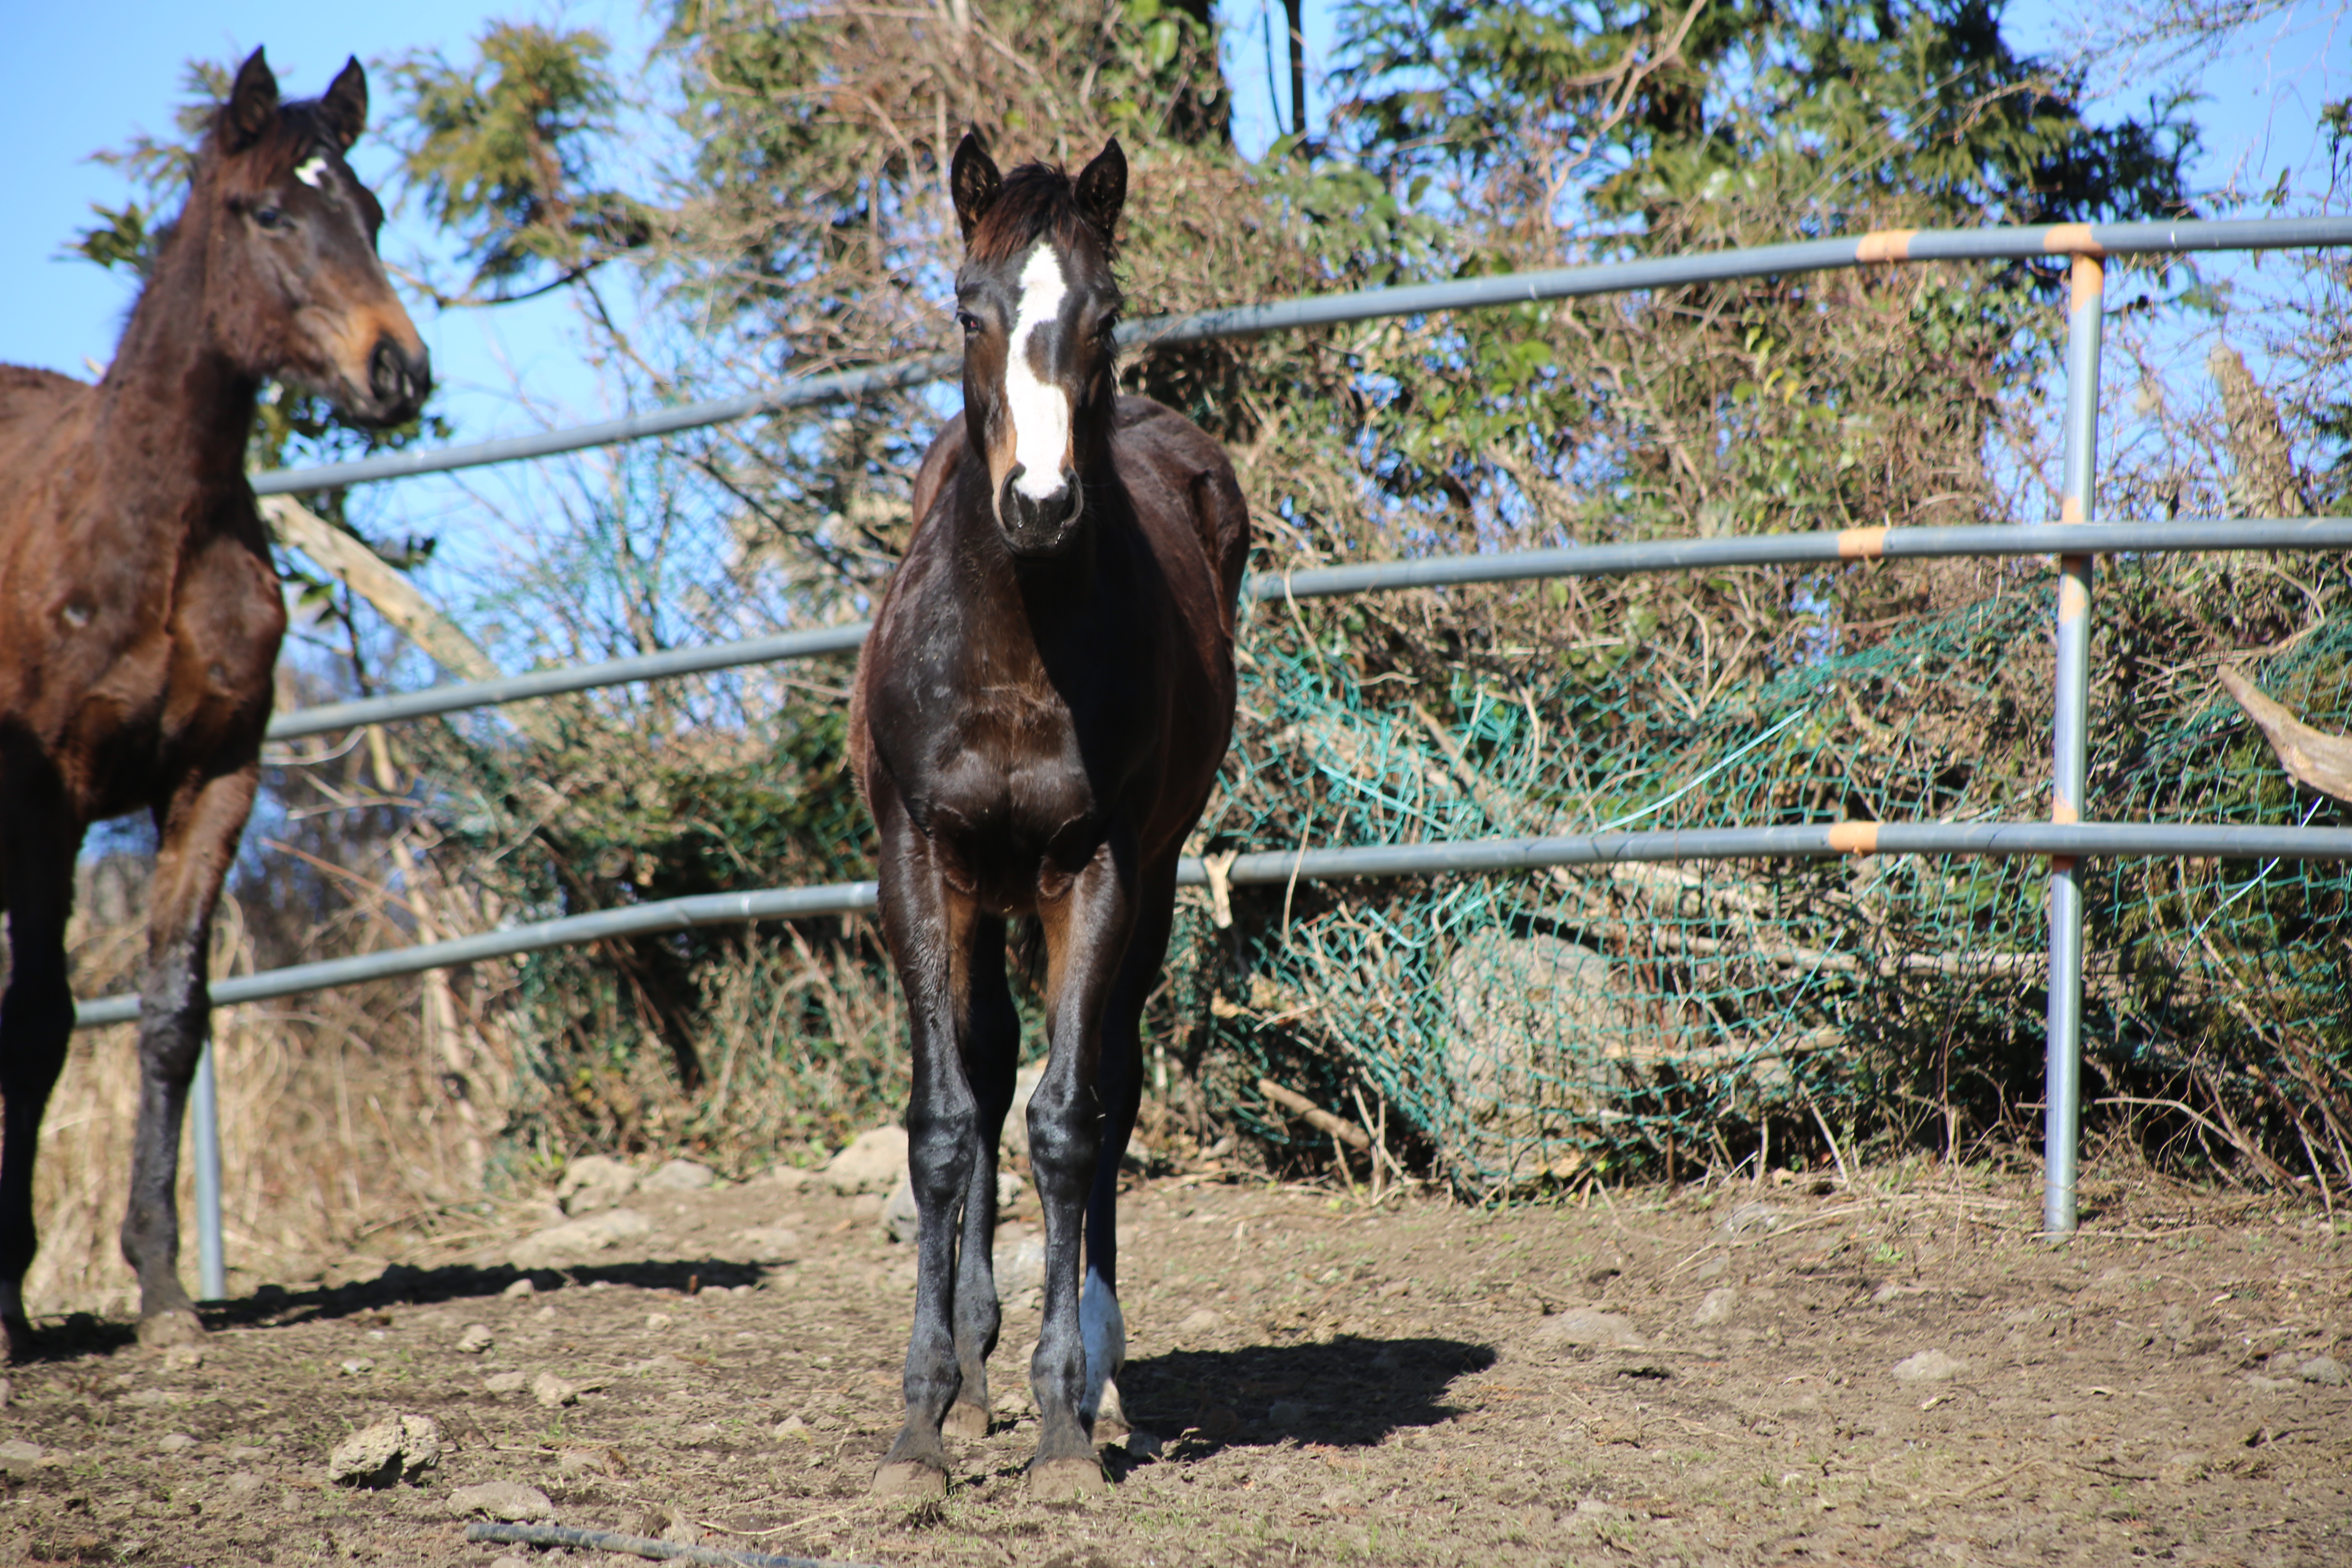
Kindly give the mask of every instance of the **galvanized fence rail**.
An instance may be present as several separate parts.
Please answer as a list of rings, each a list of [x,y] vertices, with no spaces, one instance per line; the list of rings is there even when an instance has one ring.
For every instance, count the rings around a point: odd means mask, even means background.
[[[2352,544],[2352,520],[2279,519],[2093,524],[2105,270],[2107,257],[2352,245],[2352,217],[2073,226],[1970,230],[1900,230],[1763,247],[1364,290],[1129,322],[1118,333],[1129,350],[1362,321],[1904,261],[2070,258],[2062,516],[2054,525],[1894,529],[1596,546],[1257,574],[1247,590],[1258,601],[1561,576],[1940,556],[2057,554],[2060,565],[2050,823],[1845,824],[1312,849],[1241,856],[1232,881],[1488,873],[1616,861],[1819,857],[1852,853],[2045,856],[2051,863],[2043,1226],[2053,1234],[2075,1228],[2084,910],[2076,868],[2084,856],[2243,856],[2352,860],[2352,830],[2083,823],[2092,559],[2124,551],[2340,550]],[[676,900],[220,981],[212,994],[224,1005],[628,934],[749,920],[851,912],[872,907],[871,882]],[[906,388],[952,375],[960,356],[940,354],[788,381],[771,392],[687,405],[564,431],[255,476],[257,494],[294,493],[562,454]],[[625,683],[854,649],[866,628],[847,625],[299,710],[279,717],[269,732],[283,739]],[[200,1059],[194,1094],[201,1289],[208,1299],[224,1294],[215,1085],[210,1050]],[[81,1008],[81,1026],[128,1021],[137,998],[117,995]],[[1192,861],[1183,879],[1198,884],[1205,871]]]

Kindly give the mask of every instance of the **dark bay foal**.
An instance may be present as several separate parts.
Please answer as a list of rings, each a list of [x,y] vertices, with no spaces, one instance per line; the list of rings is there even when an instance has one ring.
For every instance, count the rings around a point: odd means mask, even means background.
[[[210,1026],[206,964],[212,913],[254,798],[285,612],[279,582],[244,468],[257,398],[265,379],[282,376],[317,388],[362,422],[397,423],[413,416],[430,385],[426,353],[375,255],[382,208],[343,162],[366,121],[366,78],[353,59],[318,101],[283,104],[262,52],[245,61],[196,160],[186,205],[165,237],[110,369],[96,386],[43,371],[0,365],[0,902],[9,920],[11,966],[0,1018],[0,1329],[12,1356],[29,1343],[20,1285],[37,1248],[32,1185],[38,1128],[75,1022],[64,948],[76,858],[89,823],[142,809],[159,831],[138,1039],[142,1083],[130,1205],[121,1244],[141,1283],[141,1337],[150,1342],[194,1335],[199,1323],[178,1278],[175,1182],[184,1096]]]
[[[950,185],[968,254],[957,279],[958,318],[965,335],[964,409],[929,450],[915,486],[916,531],[864,648],[851,717],[852,758],[880,831],[880,914],[910,1012],[913,1063],[909,1152],[920,1224],[915,1316],[905,1373],[906,1422],[876,1476],[877,1493],[919,1496],[945,1491],[943,1435],[983,1436],[990,1411],[985,1366],[1001,1322],[991,1266],[998,1135],[1013,1095],[1019,1027],[1004,966],[1007,917],[1034,917],[1045,938],[1049,1064],[1028,1109],[1031,1159],[1043,1208],[1047,1262],[1041,1336],[1030,1370],[1042,1425],[1032,1491],[1060,1498],[1101,1488],[1093,1426],[1114,1405],[1125,1337],[1117,1295],[1116,1184],[1140,1092],[1139,1019],[1169,940],[1180,847],[1203,809],[1231,732],[1234,610],[1247,548],[1246,510],[1228,459],[1193,424],[1153,401],[1115,395],[1112,333],[1121,300],[1111,266],[1127,167],[1115,141],[1076,176],[1034,163],[1002,177],[974,137],[956,152]]]

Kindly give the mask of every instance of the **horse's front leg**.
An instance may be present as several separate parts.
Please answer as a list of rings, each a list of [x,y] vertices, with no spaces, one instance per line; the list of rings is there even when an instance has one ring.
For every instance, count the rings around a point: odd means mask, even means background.
[[[997,1342],[1002,1311],[993,1278],[992,1250],[997,1217],[997,1147],[1013,1092],[1019,1045],[1019,1019],[1004,974],[1003,921],[992,918],[973,921],[963,1063],[978,1109],[978,1134],[962,1203],[956,1266],[953,1325],[961,1386],[943,1429],[959,1439],[983,1439],[989,1431],[991,1405],[985,1362]]]
[[[211,1030],[208,978],[209,936],[217,898],[255,797],[258,764],[249,760],[239,769],[192,778],[157,809],[158,851],[149,918],[148,970],[142,995],[138,1037],[141,1082],[129,1208],[120,1238],[123,1255],[138,1276],[141,1289],[140,1339],[148,1345],[183,1342],[201,1335],[201,1323],[177,1274],[179,1227],[175,1193],[184,1104],[192,1078]]]
[[[22,1299],[22,1282],[37,1247],[32,1190],[40,1122],[67,1056],[75,1016],[66,960],[66,932],[81,827],[53,789],[36,793],[22,771],[11,775],[0,755],[0,777],[9,787],[0,795],[0,902],[8,915],[10,963],[5,998],[0,998],[0,1334],[9,1359],[28,1355],[32,1338]]]
[[[876,1474],[876,1495],[919,1499],[944,1496],[947,1482],[941,1425],[962,1384],[957,1352],[955,1258],[958,1224],[980,1155],[980,1105],[967,1079],[962,1050],[971,987],[971,959],[977,928],[998,924],[983,919],[969,893],[957,889],[942,873],[941,854],[890,800],[876,800],[881,836],[878,909],[910,1015],[912,1082],[908,1113],[909,1173],[919,1215],[916,1302],[903,1378],[905,1422]]]
[[[1083,1218],[1104,1141],[1107,1108],[1100,1091],[1103,1016],[1136,922],[1136,869],[1131,836],[1117,835],[1061,886],[1039,900],[1049,954],[1047,986],[1050,1058],[1028,1110],[1032,1165],[1043,1208],[1046,1265],[1043,1323],[1032,1366],[1033,1387],[1041,1415],[1040,1445],[1030,1471],[1033,1495],[1056,1499],[1098,1490],[1104,1483],[1094,1444],[1087,1360],[1080,1308],[1079,1270]]]

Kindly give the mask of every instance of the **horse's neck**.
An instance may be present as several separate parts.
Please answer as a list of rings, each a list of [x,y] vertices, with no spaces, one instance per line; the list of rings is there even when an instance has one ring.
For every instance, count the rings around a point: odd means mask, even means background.
[[[241,479],[259,386],[211,336],[207,233],[183,231],[170,238],[131,314],[114,359],[100,384],[95,436],[116,482],[134,486],[148,514],[184,512],[207,491],[235,490]],[[194,223],[197,199],[191,197],[189,223]]]

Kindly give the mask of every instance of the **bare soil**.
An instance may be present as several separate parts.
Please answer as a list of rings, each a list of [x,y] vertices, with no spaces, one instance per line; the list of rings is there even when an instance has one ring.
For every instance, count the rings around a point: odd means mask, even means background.
[[[1912,1167],[1859,1180],[1591,1194],[1582,1203],[1482,1214],[1424,1196],[1369,1205],[1331,1192],[1181,1180],[1138,1183],[1125,1208],[1129,1412],[1163,1448],[1106,1447],[1115,1487],[1085,1503],[1031,1503],[1021,1470],[1035,1437],[1024,1384],[1034,1300],[1013,1301],[993,1367],[1001,1421],[987,1441],[961,1445],[950,1499],[913,1509],[868,1500],[867,1481],[899,1418],[898,1379],[912,1293],[908,1251],[877,1234],[875,1204],[766,1183],[629,1200],[655,1229],[564,1271],[449,1261],[337,1284],[337,1272],[214,1310],[200,1363],[137,1348],[128,1325],[83,1318],[49,1326],[41,1360],[12,1369],[0,1421],[0,1562],[215,1564],[352,1560],[424,1564],[642,1560],[466,1542],[452,1492],[490,1479],[539,1488],[563,1524],[871,1563],[2170,1563],[2340,1564],[2352,1560],[2352,1227],[2315,1210],[2126,1186],[2088,1189],[2084,1232],[2068,1244],[2041,1240],[2032,1178]],[[328,1454],[352,1431],[395,1412],[432,1416],[452,1447],[421,1484],[354,1491],[328,1482]],[[487,1377],[551,1372],[580,1390],[569,1406],[485,1390]],[[795,1262],[761,1267],[740,1233],[782,1224],[798,1235]],[[495,1336],[486,1352],[458,1348],[470,1323]]]

